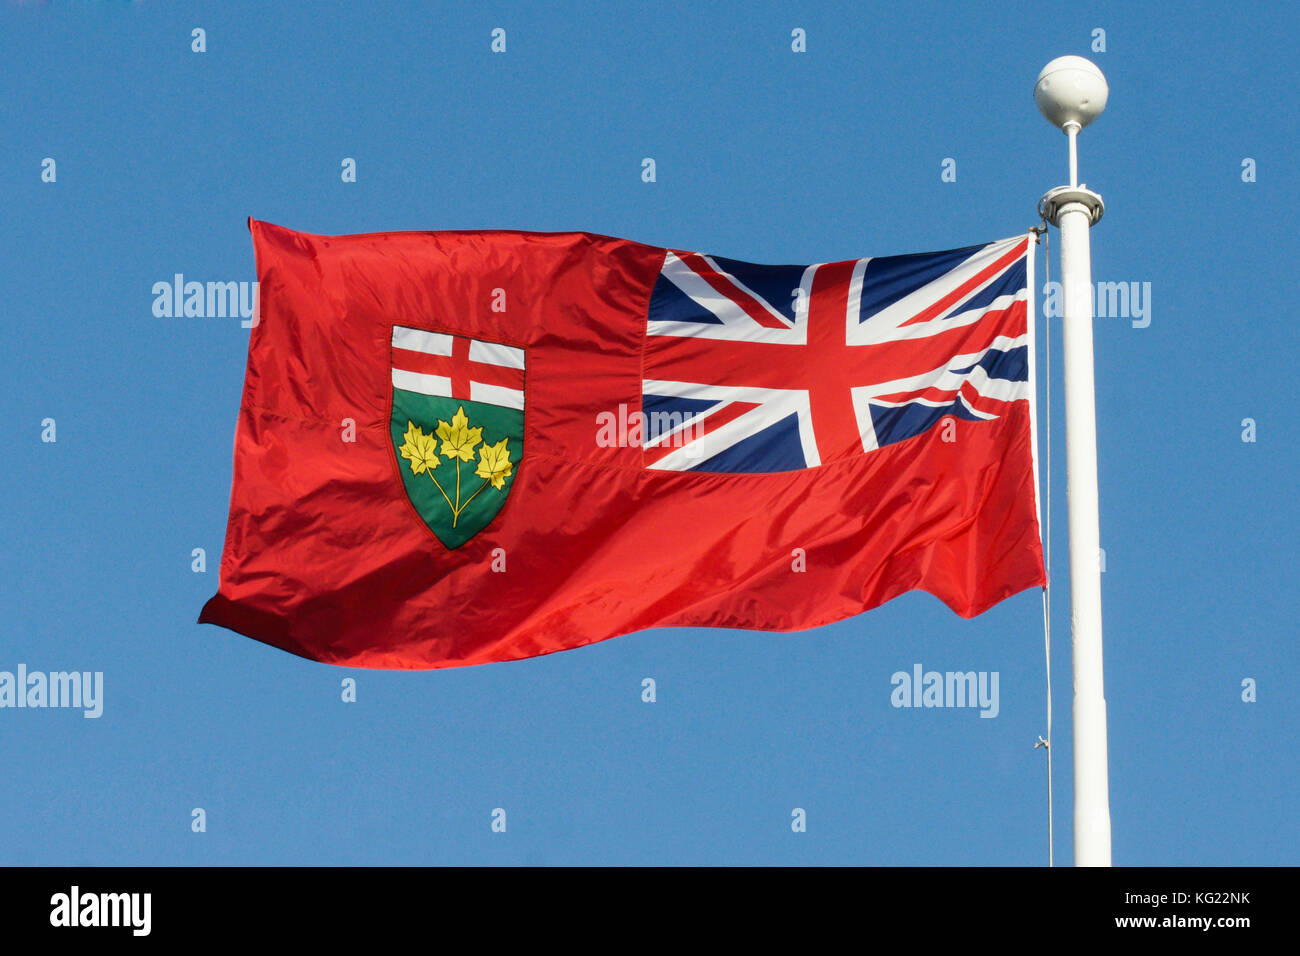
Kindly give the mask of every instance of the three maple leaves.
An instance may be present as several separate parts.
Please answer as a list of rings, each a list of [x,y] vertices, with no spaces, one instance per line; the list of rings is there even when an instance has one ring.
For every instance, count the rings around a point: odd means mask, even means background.
[[[427,472],[452,510],[454,527],[459,516],[469,504],[489,483],[497,490],[502,489],[506,478],[511,476],[514,463],[511,459],[507,437],[492,445],[482,442],[482,427],[471,427],[462,405],[450,421],[439,420],[435,433],[426,433],[409,419],[403,445],[398,452],[407,460],[414,476]],[[477,447],[479,459],[474,475],[485,480],[481,486],[461,503],[460,464],[472,461]],[[456,499],[454,503],[433,472],[442,463],[437,445],[441,439],[441,455],[456,463]]]

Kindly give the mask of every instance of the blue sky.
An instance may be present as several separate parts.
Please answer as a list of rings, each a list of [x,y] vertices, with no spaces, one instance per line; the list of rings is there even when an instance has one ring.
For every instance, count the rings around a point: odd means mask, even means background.
[[[1108,112],[1081,136],[1081,178],[1106,197],[1107,216],[1093,231],[1094,280],[1150,283],[1150,325],[1098,318],[1096,360],[1114,860],[1118,864],[1293,864],[1297,861],[1296,418],[1291,382],[1297,347],[1296,236],[1287,219],[1300,143],[1276,98],[1300,79],[1292,49],[1300,18],[1293,5],[911,4],[902,9],[836,4],[55,3],[6,3],[0,13],[0,154],[4,331],[0,669],[104,671],[104,716],[57,710],[0,710],[0,864],[1044,864],[1046,855],[1044,671],[1040,594],[1028,591],[967,622],[920,593],[842,623],[799,634],[680,629],[646,632],[531,661],[426,673],[355,672],[312,663],[193,620],[216,587],[248,333],[236,319],[154,318],[152,285],[179,272],[202,281],[255,279],[247,216],[321,234],[452,228],[578,229],[760,262],[808,262],[951,248],[1013,235],[1034,224],[1039,195],[1065,180],[1065,140],[1038,116],[1029,94],[1040,66],[1065,52],[1093,57],[1112,85]],[[1070,672],[1063,431],[1054,435],[1054,646],[1057,863],[1071,862]],[[890,675],[919,663],[927,669],[998,671],[1001,713],[891,708]],[[357,703],[339,700],[343,677],[358,678]],[[342,158],[357,159],[357,182],[340,182]],[[658,702],[641,703],[642,678],[657,680]],[[507,53],[489,52],[494,27],[506,29]],[[791,52],[791,29],[807,31],[807,53]],[[656,159],[657,183],[641,182],[642,158]],[[192,28],[205,29],[207,53],[191,53]],[[495,807],[507,809],[507,833],[489,829]],[[807,810],[807,833],[791,832],[793,808]],[[207,573],[190,571],[195,547],[207,549]],[[1258,701],[1242,702],[1242,679],[1257,680]],[[57,442],[40,441],[44,418],[56,419]],[[193,808],[206,810],[207,832],[191,832]],[[943,159],[956,159],[957,182],[941,182]],[[56,182],[41,182],[43,158],[56,159]],[[1242,419],[1256,421],[1257,441],[1242,442]],[[1091,52],[1093,29],[1105,29],[1106,52]],[[1257,182],[1241,181],[1246,157],[1256,160]]]

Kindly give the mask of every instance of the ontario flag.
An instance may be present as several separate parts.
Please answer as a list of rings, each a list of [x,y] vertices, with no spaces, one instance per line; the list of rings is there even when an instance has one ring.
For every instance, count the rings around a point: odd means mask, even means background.
[[[804,266],[762,265],[589,234],[504,231],[408,232],[328,237],[250,220],[260,285],[260,317],[253,327],[236,435],[231,505],[218,589],[199,618],[310,659],[357,667],[437,668],[534,657],[649,628],[684,626],[796,631],[842,620],[914,589],[929,592],[965,618],[1045,581],[1038,516],[1033,399],[1032,237],[1027,235],[939,253],[865,258]]]

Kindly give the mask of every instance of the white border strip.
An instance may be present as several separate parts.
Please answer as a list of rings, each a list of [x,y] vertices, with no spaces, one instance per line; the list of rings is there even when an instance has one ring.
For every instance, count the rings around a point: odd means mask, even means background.
[[[449,334],[432,332],[403,326],[393,325],[391,345],[395,348],[448,357],[452,354],[453,337]]]
[[[392,372],[392,383],[394,387],[411,392],[433,396],[452,397],[451,382],[448,377],[412,372],[394,368]]]
[[[1044,535],[1041,504],[1041,483],[1039,467],[1037,416],[1036,355],[1036,323],[1035,254],[1038,236],[1032,230],[1028,235],[1026,255],[1026,271],[1028,378],[1031,427],[1031,450],[1034,480],[1035,505],[1040,535],[1040,545]]]
[[[473,362],[523,370],[525,366],[525,355],[522,349],[500,344],[470,339],[469,360]]]
[[[520,390],[478,382],[471,380],[470,385],[470,400],[478,402],[522,410],[524,406],[524,393]]]

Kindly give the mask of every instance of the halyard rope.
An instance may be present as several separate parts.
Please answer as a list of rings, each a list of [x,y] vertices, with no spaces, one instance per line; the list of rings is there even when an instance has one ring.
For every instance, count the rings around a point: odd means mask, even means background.
[[[1051,444],[1052,440],[1051,417],[1051,315],[1043,308],[1045,368],[1045,428],[1046,432],[1044,498],[1044,568],[1047,580],[1043,590],[1043,604],[1046,674],[1046,738],[1040,736],[1035,748],[1045,748],[1047,759],[1048,797],[1048,842],[1049,868],[1054,866],[1053,774],[1051,745],[1052,729],[1051,647],[1050,627],[1051,615],[1051,583],[1050,564],[1051,542]],[[1034,231],[1043,233],[1045,243],[1044,266],[1044,285],[1050,297],[1050,233],[1045,219],[1042,226]],[[1037,295],[1037,290],[1031,290],[1030,295]]]

